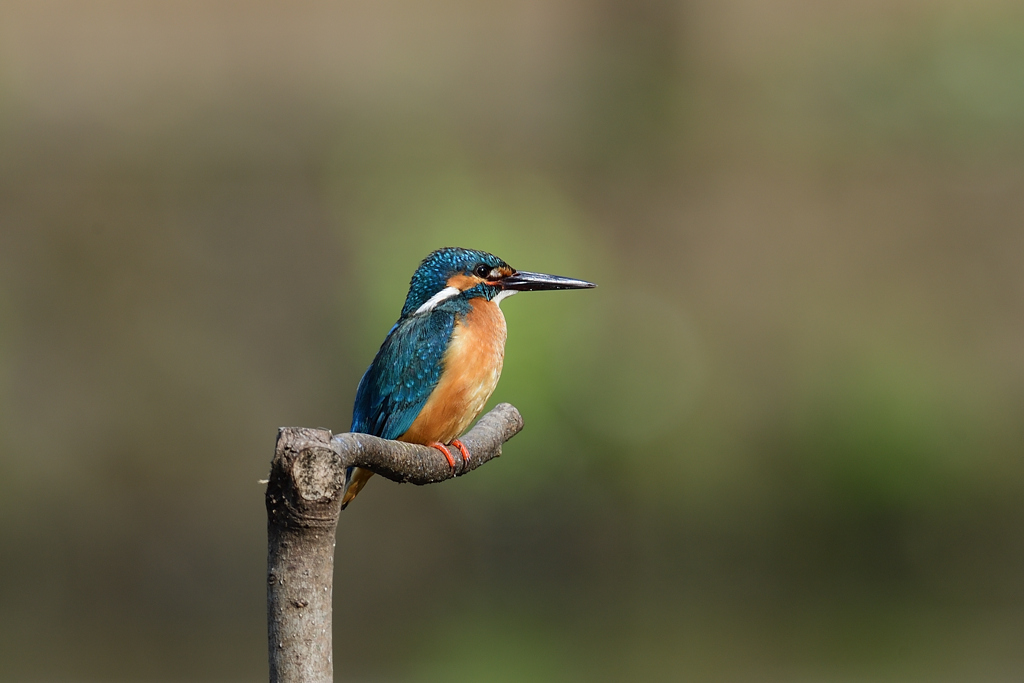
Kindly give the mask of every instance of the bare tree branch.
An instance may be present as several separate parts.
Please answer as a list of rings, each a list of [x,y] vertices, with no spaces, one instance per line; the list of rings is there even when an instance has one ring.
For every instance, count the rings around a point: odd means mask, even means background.
[[[500,404],[479,420],[476,426],[460,439],[472,456],[466,464],[456,455],[457,468],[453,471],[444,455],[438,449],[351,433],[334,436],[328,430],[300,428],[280,428],[266,493],[268,520],[268,635],[271,683],[329,683],[333,677],[331,612],[332,608],[334,545],[346,467],[363,467],[392,480],[423,485],[461,476],[501,454],[501,445],[523,429],[522,415],[510,404]]]

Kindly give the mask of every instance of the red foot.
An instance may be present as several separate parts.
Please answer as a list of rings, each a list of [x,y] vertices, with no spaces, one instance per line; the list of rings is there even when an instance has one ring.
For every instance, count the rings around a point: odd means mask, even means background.
[[[457,447],[461,453],[464,463],[470,461],[470,453],[461,441],[455,438],[451,443],[451,445]]]
[[[426,444],[430,447],[435,448],[441,451],[445,455],[451,468],[454,470],[456,466],[455,461],[451,453],[445,445],[437,442]]]

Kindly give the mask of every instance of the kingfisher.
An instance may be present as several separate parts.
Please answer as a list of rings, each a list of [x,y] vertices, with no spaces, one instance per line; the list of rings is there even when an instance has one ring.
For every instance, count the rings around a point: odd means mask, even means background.
[[[597,286],[591,282],[559,276],[519,271],[488,252],[448,246],[430,253],[414,272],[402,311],[358,385],[350,431],[436,448],[442,452],[453,470],[457,465],[450,449],[455,448],[464,462],[472,457],[459,438],[481,411],[497,385],[502,368],[507,330],[499,302],[521,291],[581,289]],[[346,472],[342,509],[353,500],[373,473],[363,468],[349,467]]]

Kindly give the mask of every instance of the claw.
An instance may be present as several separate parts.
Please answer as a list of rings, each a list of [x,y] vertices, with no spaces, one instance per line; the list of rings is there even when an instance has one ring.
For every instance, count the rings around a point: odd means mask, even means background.
[[[460,450],[464,464],[470,460],[470,454],[468,450],[464,445],[459,439],[453,439],[450,445],[454,446]]]
[[[435,448],[441,451],[446,457],[451,468],[454,470],[456,467],[455,461],[451,453],[445,445],[438,442],[434,442],[426,445],[430,447]]]

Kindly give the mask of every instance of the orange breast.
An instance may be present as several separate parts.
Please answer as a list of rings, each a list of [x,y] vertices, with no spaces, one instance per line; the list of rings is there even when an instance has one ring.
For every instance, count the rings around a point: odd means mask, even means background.
[[[398,440],[407,442],[425,444],[433,442],[448,443],[462,434],[483,408],[496,386],[501,372],[507,331],[503,315],[498,305],[481,298],[471,299],[472,310],[461,321],[457,321],[450,344],[443,358],[444,367],[438,384],[414,422]]]

